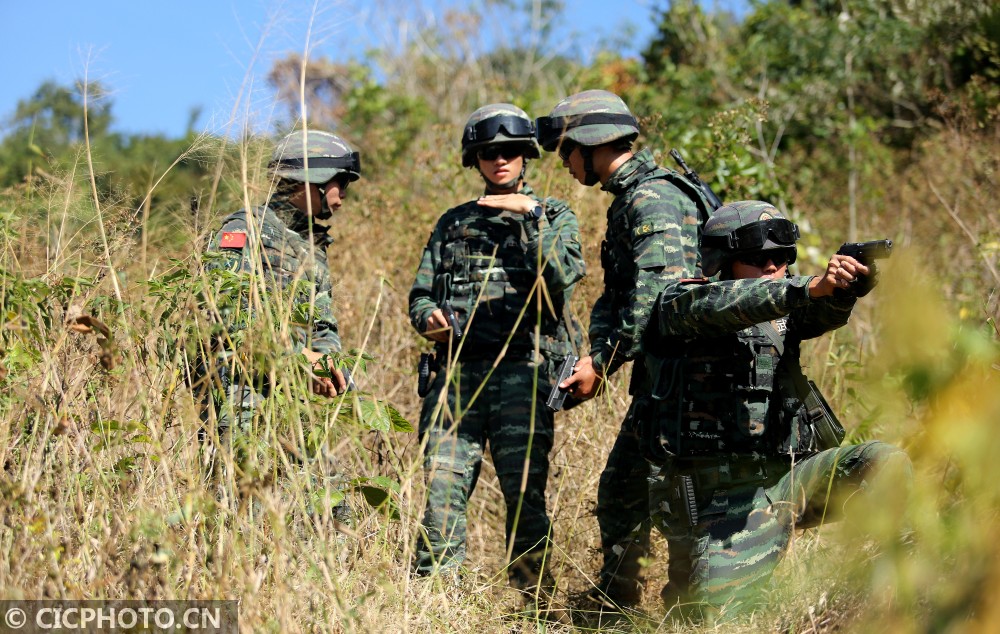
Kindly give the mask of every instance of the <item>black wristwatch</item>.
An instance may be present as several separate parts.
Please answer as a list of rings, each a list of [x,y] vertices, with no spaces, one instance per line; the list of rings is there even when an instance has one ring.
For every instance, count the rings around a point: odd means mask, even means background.
[[[533,210],[532,210],[525,215],[530,218],[531,218],[537,222],[542,216],[544,212],[543,208],[540,204],[535,206]]]

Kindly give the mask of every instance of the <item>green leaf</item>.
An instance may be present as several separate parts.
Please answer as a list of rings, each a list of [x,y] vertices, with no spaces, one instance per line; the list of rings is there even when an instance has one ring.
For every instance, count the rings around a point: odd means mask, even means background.
[[[401,514],[397,504],[393,500],[389,492],[385,489],[367,484],[363,484],[356,487],[362,494],[369,505],[376,510],[387,512],[387,515],[390,520],[401,520]]]

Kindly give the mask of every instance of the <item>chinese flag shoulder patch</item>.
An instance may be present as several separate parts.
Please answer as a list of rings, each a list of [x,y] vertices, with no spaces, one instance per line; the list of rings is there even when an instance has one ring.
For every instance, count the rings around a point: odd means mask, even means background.
[[[220,245],[221,248],[241,249],[246,246],[247,236],[246,232],[223,232],[221,236]]]

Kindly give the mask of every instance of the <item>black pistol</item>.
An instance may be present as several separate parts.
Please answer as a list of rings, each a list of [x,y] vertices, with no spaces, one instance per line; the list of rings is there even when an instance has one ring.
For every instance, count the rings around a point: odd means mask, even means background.
[[[843,243],[837,253],[839,255],[846,255],[852,257],[859,262],[867,266],[873,264],[875,259],[886,259],[890,257],[893,245],[892,240],[888,239],[863,242]]]
[[[573,374],[575,365],[580,358],[570,354],[560,365],[554,385],[546,401],[546,406],[553,411],[559,411],[563,409],[565,400],[568,394],[568,390],[562,389],[558,386]]]
[[[704,182],[695,171],[688,166],[679,152],[675,149],[671,149],[669,153],[670,155],[681,169],[685,178],[698,187],[704,194],[713,211],[721,207],[723,204],[721,200],[714,192],[707,183]]]
[[[853,258],[870,269],[868,274],[856,278],[851,284],[849,289],[835,289],[834,296],[848,296],[863,297],[869,293],[878,282],[878,271],[875,260],[890,258],[893,244],[890,239],[863,242],[843,243],[837,253],[839,255],[846,255]]]
[[[340,369],[347,386],[345,392],[355,391],[358,389],[356,384],[353,379],[351,372],[348,368],[345,367]]]
[[[462,339],[463,331],[459,319],[451,304],[447,299],[441,304],[441,308],[452,330],[452,334],[454,342],[458,342]]]

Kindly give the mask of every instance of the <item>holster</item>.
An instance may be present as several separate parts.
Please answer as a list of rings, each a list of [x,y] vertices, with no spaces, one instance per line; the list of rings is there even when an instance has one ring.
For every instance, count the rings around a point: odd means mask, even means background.
[[[808,390],[803,401],[806,411],[806,422],[812,427],[818,451],[839,447],[846,434],[845,429],[837,418],[814,382],[809,379],[808,384]]]
[[[421,353],[418,365],[418,381],[417,392],[419,397],[424,398],[429,394],[433,380],[432,375],[435,375],[439,368],[435,353],[429,352],[427,353]]]

